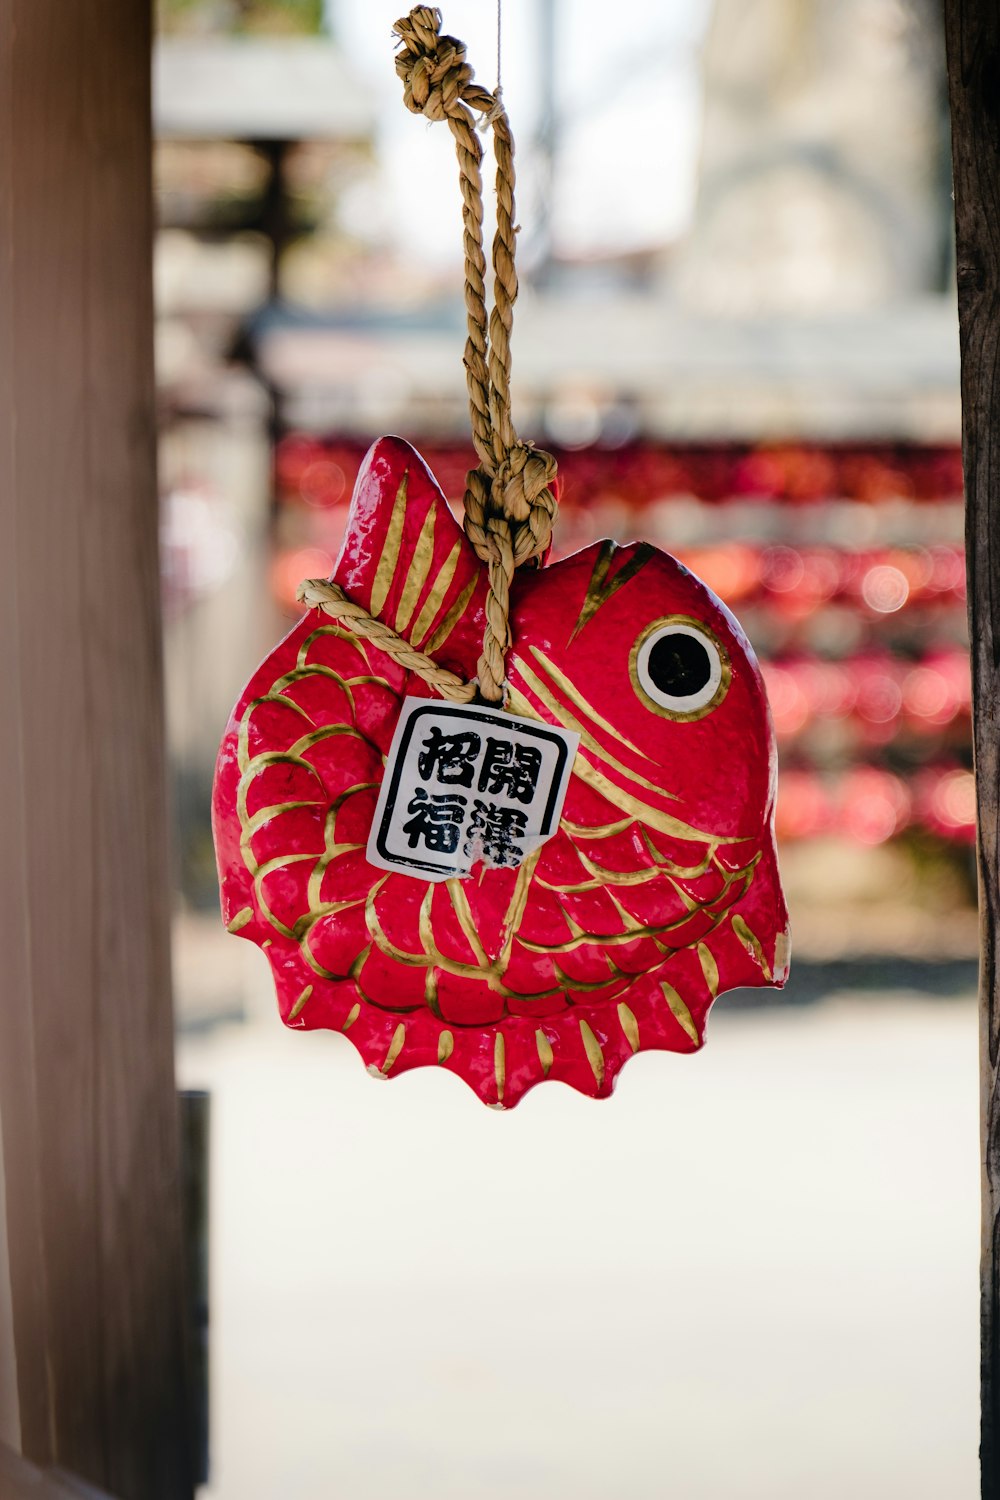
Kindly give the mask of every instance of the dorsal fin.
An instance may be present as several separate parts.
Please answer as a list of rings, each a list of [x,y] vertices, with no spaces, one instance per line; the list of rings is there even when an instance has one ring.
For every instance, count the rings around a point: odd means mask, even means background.
[[[618,590],[638,573],[655,550],[650,543],[642,543],[626,548],[610,540],[604,540],[598,550],[592,574],[580,613],[569,639],[570,644],[598,611]],[[630,553],[614,573],[610,570],[620,554]]]
[[[439,663],[467,678],[474,676],[482,645],[487,587],[486,574],[422,458],[407,441],[385,436],[373,445],[362,464],[353,495],[343,547],[332,578],[355,600]]]

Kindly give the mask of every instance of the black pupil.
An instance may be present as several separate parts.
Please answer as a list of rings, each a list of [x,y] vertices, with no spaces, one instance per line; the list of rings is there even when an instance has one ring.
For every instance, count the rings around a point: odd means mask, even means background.
[[[682,698],[696,694],[706,686],[711,676],[711,661],[705,646],[693,636],[681,633],[671,633],[660,638],[653,646],[649,654],[647,665],[650,678],[658,690],[667,696]]]

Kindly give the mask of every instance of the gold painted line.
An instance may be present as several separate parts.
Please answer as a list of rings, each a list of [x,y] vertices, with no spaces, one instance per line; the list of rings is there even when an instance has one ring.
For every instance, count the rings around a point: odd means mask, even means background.
[[[721,843],[731,844],[748,841],[740,838],[725,838],[694,827],[643,802],[617,786],[579,754],[573,765],[573,773],[630,817],[632,821],[643,823],[655,830],[683,840],[701,843],[712,843],[713,847]]]
[[[593,616],[603,601],[605,580],[618,544],[610,539],[603,542],[597,557],[579,615],[569,639],[569,645]]]
[[[433,904],[434,884],[429,881],[418,912],[418,934],[424,954],[428,960],[433,960],[436,948],[433,932],[432,908]]]
[[[385,1059],[380,1070],[383,1076],[387,1076],[398,1057],[404,1045],[406,1033],[404,1024],[400,1022],[396,1027]]]
[[[622,1000],[617,1008],[620,1024],[633,1053],[638,1052],[640,1047],[640,1039],[637,1019],[628,1005]]]
[[[627,817],[616,821],[591,827],[573,822],[565,818],[560,819],[560,825],[571,837],[582,838],[589,840],[602,840],[628,830],[632,827],[634,819]]]
[[[545,944],[523,937],[519,940],[522,947],[531,952],[548,953],[565,953],[573,951],[583,944],[622,945],[646,938],[654,939],[671,933],[684,926],[689,919],[689,915],[661,924],[626,927],[624,931],[608,933],[585,932],[562,906],[562,912],[571,933],[570,939],[553,944]],[[628,913],[621,913],[629,923],[634,920]]]
[[[259,773],[273,765],[282,764],[293,764],[302,769],[312,776],[323,786],[322,779],[315,767],[299,755],[288,752],[263,752],[252,759],[243,770],[237,788],[237,812],[242,827],[248,817],[246,808],[249,789]]]
[[[549,1040],[541,1029],[536,1029],[535,1036],[537,1053],[544,1077],[548,1078],[553,1062],[553,1050]]]
[[[696,948],[697,954],[708,990],[713,1000],[717,997],[719,984],[719,972],[717,963],[714,956],[705,942],[699,942]]]
[[[451,585],[462,549],[462,542],[458,539],[447,557],[414,623],[409,637],[411,644],[422,650],[422,641],[430,629],[434,618],[441,607]]]
[[[617,739],[636,755],[656,765],[654,759],[636,745],[600,715],[571,680],[536,646],[529,647],[533,655],[554,682],[575,705],[589,716],[591,720],[607,733]]]
[[[694,879],[704,875],[714,863],[718,869],[718,863],[715,850],[717,846],[709,846],[704,858],[695,866],[681,867],[658,851],[653,844],[646,829],[640,826],[639,832],[653,861],[674,877]]]
[[[450,878],[445,883],[453,910],[463,933],[478,963],[484,968],[489,967],[491,962],[481,942],[462,881],[457,878]]]
[[[581,612],[569,640],[570,644],[594,615],[622,586],[636,576],[655,550],[650,543],[639,543],[633,556],[618,572],[608,585],[606,580],[617,546],[612,542],[604,542],[595,565]]]
[[[606,764],[626,777],[629,781],[640,785],[667,799],[678,800],[675,795],[622,763],[596,740],[584,723],[559,702],[543,682],[522,659],[517,661],[516,670],[535,694],[546,706],[557,722],[578,734],[582,745]],[[510,689],[509,696],[511,703],[516,699],[518,706],[515,711],[524,713],[522,706],[526,700],[514,689]]]
[[[428,510],[414,549],[396,613],[395,628],[398,633],[405,635],[416,605],[422,587],[426,580],[433,561],[434,537],[436,506],[432,503]]]
[[[344,1021],[341,1028],[342,1032],[345,1033],[351,1028],[358,1018],[360,1014],[360,1003],[356,1002],[351,1008]]]
[[[428,967],[425,973],[424,992],[424,1001],[431,1013],[438,1019],[442,1019],[439,1005],[437,972],[434,967]]]
[[[498,1030],[495,1037],[494,1054],[494,1067],[497,1090],[497,1103],[502,1105],[503,1101],[505,1082],[505,1046],[503,1034]]]
[[[442,1065],[446,1063],[452,1054],[454,1047],[454,1038],[453,1033],[449,1030],[445,1029],[440,1033],[438,1047],[438,1064]]]
[[[403,531],[405,515],[405,506],[408,484],[408,471],[405,471],[398,487],[390,519],[371,590],[371,614],[376,617],[380,616],[396,570]]]
[[[294,756],[301,756],[316,745],[326,740],[343,734],[360,740],[369,745],[373,744],[361,732],[352,725],[342,724],[332,724],[315,730],[304,736],[293,745],[287,753]]]
[[[301,668],[308,665],[308,652],[315,640],[322,636],[332,636],[341,639],[354,648],[362,658],[366,666],[370,667],[371,664],[363,638],[340,626],[330,624],[326,624],[316,628],[303,642],[297,657],[297,666]]]
[[[241,930],[252,920],[253,914],[253,910],[251,906],[246,906],[236,913],[227,925],[227,931],[231,934],[236,934]]]
[[[241,837],[241,843],[248,842],[266,823],[279,816],[290,811],[299,810],[324,806],[322,801],[306,801],[298,800],[282,804],[276,804],[260,809],[253,815],[246,820]]]
[[[581,1019],[579,1023],[580,1032],[586,1054],[599,1090],[603,1085],[605,1072],[605,1059],[599,1042],[590,1026],[585,1020]]]
[[[513,944],[523,917],[536,867],[542,851],[540,845],[527,858],[519,868],[510,902],[504,917],[503,929],[504,937],[501,951],[496,962],[497,976],[502,976],[509,962]]]
[[[478,573],[474,575],[431,638],[422,649],[426,655],[433,656],[445,643],[463,614],[472,597],[478,582]]]
[[[314,987],[311,983],[305,987],[295,1002],[289,1013],[289,1022],[296,1019],[313,993]]]
[[[661,981],[661,990],[674,1017],[682,1028],[695,1043],[700,1045],[700,1038],[690,1010],[675,988],[665,981]]]
[[[771,969],[767,962],[761,942],[749,927],[745,920],[738,914],[734,914],[731,919],[732,931],[744,945],[749,948],[760,967],[766,980],[770,983],[773,977]]]
[[[616,885],[629,887],[647,883],[651,880],[660,879],[670,879],[666,871],[660,866],[632,871],[618,871],[602,867],[574,845],[576,854],[587,871],[596,878],[596,883],[600,885]]]

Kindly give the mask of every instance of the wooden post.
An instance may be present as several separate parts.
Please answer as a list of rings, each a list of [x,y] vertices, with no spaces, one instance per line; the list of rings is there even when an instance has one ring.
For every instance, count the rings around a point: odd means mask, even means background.
[[[972,649],[974,745],[978,806],[978,849],[981,925],[980,1008],[982,1140],[981,1378],[982,1397],[981,1464],[983,1497],[1000,1497],[1000,965],[997,958],[1000,941],[1000,9],[995,0],[945,0],[956,219],[956,253],[961,350],[968,591]]]
[[[132,0],[0,0],[0,848],[2,852],[0,1088],[21,1449],[41,1469],[62,1468],[122,1500],[181,1500],[191,1494],[185,1414],[180,1190],[168,947],[169,904],[158,588],[151,279],[150,5]]]

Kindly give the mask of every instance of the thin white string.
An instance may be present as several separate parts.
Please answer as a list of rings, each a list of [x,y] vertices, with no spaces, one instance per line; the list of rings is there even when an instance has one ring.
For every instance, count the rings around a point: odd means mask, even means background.
[[[496,92],[498,96],[501,94],[501,46],[502,24],[502,0],[497,0],[497,53],[496,76]]]

